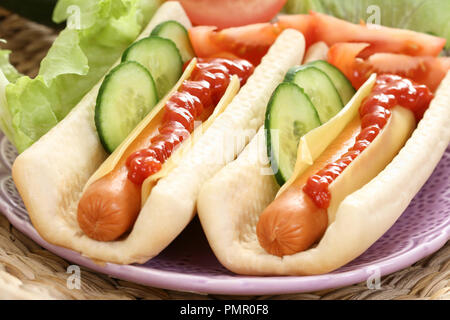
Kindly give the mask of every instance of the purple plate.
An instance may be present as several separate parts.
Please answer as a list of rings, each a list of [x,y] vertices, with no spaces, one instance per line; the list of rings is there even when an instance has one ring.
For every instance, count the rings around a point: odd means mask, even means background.
[[[426,256],[440,249],[450,238],[450,149],[449,147],[429,180],[413,200],[407,209],[391,229],[362,255],[347,265],[331,273],[317,276],[289,277],[260,277],[240,276],[230,272],[220,265],[209,246],[200,225],[196,218],[181,235],[158,256],[142,265],[122,265],[108,264],[103,267],[98,265],[70,250],[49,244],[40,237],[30,222],[28,215],[11,177],[11,165],[17,155],[14,147],[0,134],[0,210],[16,228],[50,251],[74,263],[111,276],[145,285],[175,290],[200,293],[244,295],[263,295],[308,292],[341,287],[359,283],[378,275],[383,276],[409,266]]]

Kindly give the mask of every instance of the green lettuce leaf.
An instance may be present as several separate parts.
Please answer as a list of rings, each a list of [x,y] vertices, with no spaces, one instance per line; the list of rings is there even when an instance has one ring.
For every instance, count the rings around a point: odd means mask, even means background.
[[[365,21],[374,13],[367,9],[371,6],[377,6],[380,10],[381,25],[391,27],[407,29],[439,36],[447,39],[446,49],[450,49],[450,1],[446,0],[345,0],[289,0],[284,9],[288,13],[307,13],[311,10],[322,12],[357,24],[361,20]]]
[[[8,108],[0,107],[0,126],[1,130],[5,133],[6,136],[10,137],[14,136],[14,130],[12,126],[12,119],[11,114]],[[9,82],[1,68],[0,70],[0,106],[4,106],[8,104],[7,103],[5,93],[5,89]]]
[[[10,64],[9,60],[9,56],[11,52],[8,50],[0,50],[0,69],[3,73],[6,78],[9,82],[14,82],[21,76],[14,67]]]
[[[7,113],[2,109],[1,114],[10,114],[10,123],[1,125],[1,129],[14,144],[20,153],[26,149],[66,116],[70,111],[95,84],[102,78],[109,69],[120,57],[123,51],[134,41],[160,4],[161,0],[59,0],[54,10],[53,19],[58,23],[67,20],[67,27],[60,33],[46,56],[42,61],[38,76],[34,79],[24,76],[7,85],[5,91],[7,103],[0,103],[0,109],[8,108]]]
[[[42,77],[43,76],[39,76],[34,79],[27,77],[20,77],[14,85],[10,84],[6,87],[6,96],[12,123],[13,134],[10,136],[5,132],[9,139],[14,142],[18,150],[22,151],[58,123],[58,119],[52,107],[57,103],[55,93],[48,89]]]

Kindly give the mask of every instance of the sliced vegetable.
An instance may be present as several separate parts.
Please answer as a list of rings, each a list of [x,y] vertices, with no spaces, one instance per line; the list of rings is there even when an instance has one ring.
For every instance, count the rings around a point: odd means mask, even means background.
[[[398,54],[382,53],[371,55],[367,61],[373,69],[373,73],[393,73],[416,81],[421,84],[425,84],[434,92],[438,88],[448,71],[450,71],[450,57],[412,57]]]
[[[265,126],[267,146],[267,151],[277,182],[281,186],[290,178],[294,170],[297,157],[297,151],[300,138],[309,131],[321,125],[319,116],[310,99],[299,86],[294,83],[284,82],[277,87],[270,100],[266,111],[265,122]]]
[[[102,144],[107,152],[112,153],[122,142],[145,116],[151,111],[158,101],[156,87],[150,72],[140,64],[134,61],[126,61],[115,67],[105,78],[98,93],[95,111],[95,124]]]
[[[185,27],[178,22],[173,20],[169,20],[160,24],[152,31],[151,35],[160,37],[172,40],[180,51],[181,56],[184,63],[192,59],[195,55],[191,44],[189,38],[188,32]]]
[[[435,35],[443,37],[447,39],[447,48],[450,48],[450,6],[450,1],[440,0],[396,0],[394,1],[386,0],[289,0],[285,8],[287,13],[294,14],[309,13],[310,10],[321,12],[358,24],[361,20],[366,21],[378,15],[380,23],[385,26],[402,28]],[[377,11],[377,8],[383,9]]]
[[[328,62],[334,65],[346,75],[355,88],[359,88],[368,78],[373,73],[383,73],[396,74],[426,85],[433,91],[437,89],[440,83],[450,69],[450,57],[415,57],[399,54],[380,53],[372,55],[367,59],[361,59],[359,55],[369,45],[366,43],[340,43],[331,47],[328,56]]]
[[[231,28],[218,31],[215,27],[207,26],[202,26],[194,27],[189,30],[189,36],[196,55],[199,57],[221,57],[221,55],[231,53],[236,56],[247,60],[256,65],[259,64],[262,58],[267,52],[282,30],[275,33],[272,24],[256,24],[242,27]]]
[[[323,41],[329,46],[342,42],[366,42],[371,45],[362,53],[366,57],[374,53],[383,52],[405,54],[416,56],[438,56],[446,43],[445,39],[413,31],[383,27],[372,28],[364,24],[354,24],[326,15],[314,12],[308,15],[279,15],[275,23],[263,23],[219,30],[213,27],[194,27],[189,30],[190,38],[196,55],[200,57],[210,57],[229,52],[241,58],[249,60],[253,63],[258,63],[282,31],[287,28],[293,28],[303,33],[306,40],[307,47],[319,41]]]
[[[122,61],[137,61],[149,70],[155,82],[159,99],[165,96],[178,80],[182,73],[183,64],[180,53],[175,44],[170,40],[155,36],[150,36],[134,43],[123,53]]]
[[[304,15],[299,19],[293,19],[289,16],[280,16],[277,23],[262,23],[224,29],[219,31],[216,27],[206,26],[200,26],[194,27],[189,30],[189,36],[197,57],[211,57],[220,56],[224,54],[232,54],[238,57],[248,60],[254,64],[258,64],[285,28],[293,28],[300,31],[305,37],[307,46],[311,44],[309,39],[312,38],[310,30],[311,24],[311,15]]]
[[[316,27],[315,36],[322,41],[326,42],[330,46],[342,42],[368,42],[370,45],[363,53],[364,58],[372,54],[382,52],[405,54],[412,56],[438,56],[441,52],[445,45],[446,41],[445,39],[422,33],[401,29],[396,29],[382,26],[370,27],[365,24],[354,24],[323,14],[317,13],[313,13]]]
[[[327,62],[322,60],[317,60],[319,61],[314,61],[308,64],[317,68],[326,73],[333,83],[340,95],[343,103],[345,105],[347,104],[356,92],[351,83],[343,73],[339,69]]]
[[[304,90],[312,102],[319,115],[320,120],[323,124],[336,115],[344,106],[340,96],[333,83],[326,73],[315,67],[311,66],[302,66],[298,67],[294,67],[289,70],[285,78],[285,81],[294,83]]]

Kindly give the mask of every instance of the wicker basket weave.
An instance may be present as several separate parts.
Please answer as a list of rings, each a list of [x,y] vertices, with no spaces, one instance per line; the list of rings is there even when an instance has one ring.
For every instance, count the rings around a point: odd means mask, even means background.
[[[365,283],[337,289],[320,292],[271,296],[258,296],[238,297],[211,295],[201,295],[147,287],[116,279],[82,268],[82,286],[80,290],[69,290],[66,285],[67,277],[66,268],[71,264],[39,246],[12,226],[2,214],[0,214],[0,299],[10,298],[17,299],[171,299],[450,299],[450,243],[433,255],[422,260],[410,267],[382,278],[380,290],[369,290]],[[39,69],[39,63],[56,37],[57,32],[47,27],[31,22],[0,8],[0,37],[9,41],[3,47],[12,50],[11,61],[20,72],[34,77]]]

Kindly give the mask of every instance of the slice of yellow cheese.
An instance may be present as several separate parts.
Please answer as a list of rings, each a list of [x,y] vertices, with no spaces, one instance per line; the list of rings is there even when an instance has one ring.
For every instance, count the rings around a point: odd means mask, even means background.
[[[179,80],[169,93],[163,98],[159,102],[152,110],[134,129],[128,136],[116,149],[102,164],[90,178],[86,184],[84,190],[94,182],[106,175],[114,169],[131,143],[140,135],[140,133],[150,125],[157,127],[159,124],[163,114],[165,104],[170,98],[180,87],[185,80],[189,78],[196,66],[197,60],[194,58],[186,68],[183,74]]]
[[[414,115],[410,110],[399,106],[392,108],[392,113],[387,124],[374,140],[344,171],[330,186],[329,190],[332,196],[328,210],[329,224],[335,220],[336,213],[341,203],[347,195],[351,194],[361,188],[366,184],[377,176],[388,165],[401,149],[409,138],[416,127],[416,123]]]
[[[344,108],[335,116],[327,122],[319,127],[309,132],[301,138],[297,153],[297,159],[293,174],[287,182],[282,186],[277,195],[277,197],[293,183],[299,176],[305,172],[324,151],[339,135],[358,113],[359,108],[363,101],[370,93],[376,81],[376,74],[373,74],[357,92]]]
[[[152,189],[156,184],[158,180],[167,176],[179,163],[179,161],[183,161],[184,155],[191,150],[194,145],[202,135],[211,125],[220,114],[222,114],[238,92],[240,88],[240,82],[237,76],[233,76],[231,81],[224,95],[216,107],[212,115],[208,119],[208,120],[198,126],[191,135],[188,140],[184,141],[180,147],[178,148],[164,164],[161,170],[155,174],[147,178],[142,185],[141,196],[141,205],[143,206],[150,194]]]

